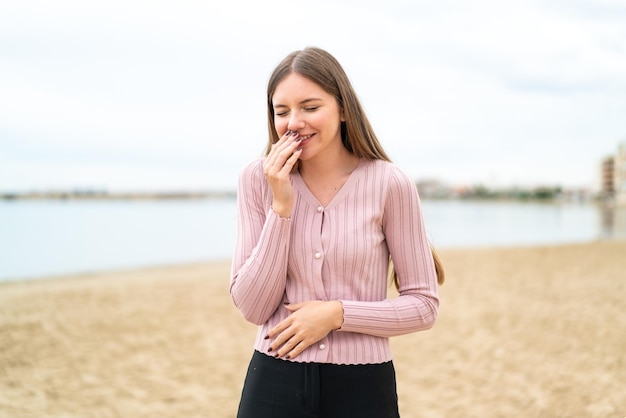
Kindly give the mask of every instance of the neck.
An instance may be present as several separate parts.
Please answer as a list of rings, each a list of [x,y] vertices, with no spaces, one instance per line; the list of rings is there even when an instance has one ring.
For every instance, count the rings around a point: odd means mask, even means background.
[[[349,174],[355,169],[359,162],[359,158],[342,147],[342,151],[321,157],[299,162],[299,169],[300,173],[303,177],[328,178]]]

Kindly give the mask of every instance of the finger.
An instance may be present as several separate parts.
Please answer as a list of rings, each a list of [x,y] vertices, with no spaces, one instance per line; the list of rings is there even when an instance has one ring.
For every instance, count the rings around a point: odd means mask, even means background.
[[[275,352],[278,356],[283,355],[289,352],[295,344],[296,338],[296,334],[289,329],[280,333],[276,338],[270,345],[269,350],[271,352]]]
[[[275,155],[280,156],[288,156],[298,147],[299,139],[298,134],[295,132],[290,135],[281,143],[277,143],[274,151]]]
[[[270,330],[268,332],[266,336],[266,339],[275,337],[287,329],[291,324],[292,321],[289,317],[280,322]]]
[[[291,172],[296,164],[296,163],[300,157],[301,151],[294,151],[293,153],[287,160],[283,166],[280,170],[280,174],[286,176],[288,176]]]
[[[293,132],[291,130],[287,130],[284,134],[280,136],[279,141],[282,140],[283,142],[292,135]]]
[[[294,303],[292,304],[288,304],[284,305],[285,308],[291,312],[294,312],[302,308],[302,304],[300,303]]]
[[[265,176],[270,180],[280,176],[280,173],[284,166],[285,161],[280,161],[280,155],[274,154],[267,157],[263,167]]]
[[[276,142],[271,145],[274,150],[279,149],[289,143],[295,138],[298,136],[297,132],[287,131],[284,135],[279,138]]]
[[[280,139],[277,143],[273,144],[269,154],[268,155],[266,161],[270,167],[277,165],[282,167],[297,147],[297,133],[293,133],[286,137]]]
[[[273,143],[272,144],[270,148],[270,153],[278,147],[279,147],[287,141],[291,136],[293,132],[289,130],[279,137],[277,141]]]
[[[303,351],[308,347],[308,344],[305,344],[304,341],[299,341],[293,348],[289,349],[284,356],[287,359],[292,359],[296,357]]]
[[[302,343],[302,338],[298,334],[294,334],[281,345],[278,346],[275,350],[276,353],[275,356],[278,357],[294,358],[289,356],[295,356],[294,350]]]
[[[305,343],[305,341],[300,341],[293,349],[288,352],[285,356],[286,359],[292,359],[296,357],[300,354],[307,348],[312,344]]]
[[[296,149],[285,162],[282,169],[280,170],[285,174],[289,174],[292,170],[299,158],[302,152],[302,149]]]
[[[275,144],[285,140],[287,138],[292,134],[292,131],[290,130],[288,130],[283,133],[283,134],[279,136],[279,138],[275,143]]]
[[[267,162],[268,165],[266,173],[271,175],[276,174],[280,174],[285,175],[291,172],[291,170],[300,157],[302,151],[299,147],[297,142],[291,142],[283,148],[275,150],[274,155],[270,156]]]

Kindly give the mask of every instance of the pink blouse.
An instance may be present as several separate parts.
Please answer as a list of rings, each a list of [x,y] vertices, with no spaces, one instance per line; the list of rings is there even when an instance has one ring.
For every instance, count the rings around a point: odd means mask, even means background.
[[[238,231],[230,281],[230,292],[236,306],[248,321],[260,325],[254,348],[266,354],[271,341],[263,339],[268,331],[290,314],[282,304],[314,300],[341,300],[345,314],[343,325],[290,361],[344,364],[362,364],[381,363],[391,360],[389,337],[432,328],[437,317],[439,301],[436,274],[423,222],[417,189],[410,178],[393,164],[380,160],[362,160],[328,205],[324,208],[312,194],[298,173],[291,174],[295,200],[290,219],[281,218],[271,208],[272,194],[263,172],[262,157],[249,165],[240,174],[238,194]],[[390,253],[399,278],[399,297],[388,299],[388,262]]]

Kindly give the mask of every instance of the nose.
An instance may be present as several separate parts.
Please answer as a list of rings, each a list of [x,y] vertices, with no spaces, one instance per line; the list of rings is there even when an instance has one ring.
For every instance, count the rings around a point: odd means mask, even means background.
[[[299,129],[303,129],[305,125],[305,123],[300,112],[292,112],[289,119],[288,124],[287,126],[288,130],[294,131],[298,131]]]

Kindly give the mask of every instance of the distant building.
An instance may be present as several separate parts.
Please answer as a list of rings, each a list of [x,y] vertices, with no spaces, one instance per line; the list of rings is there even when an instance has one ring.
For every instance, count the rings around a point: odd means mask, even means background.
[[[600,172],[600,190],[602,198],[607,199],[613,199],[615,192],[615,156],[610,156],[603,159],[601,163]]]
[[[421,198],[425,198],[426,199],[430,198],[437,199],[448,198],[452,196],[452,192],[450,188],[444,183],[438,180],[434,179],[424,179],[426,180],[421,180],[416,183],[417,188]]]
[[[626,206],[626,141],[623,141],[619,146],[614,162],[614,188],[615,204],[618,206]]]

